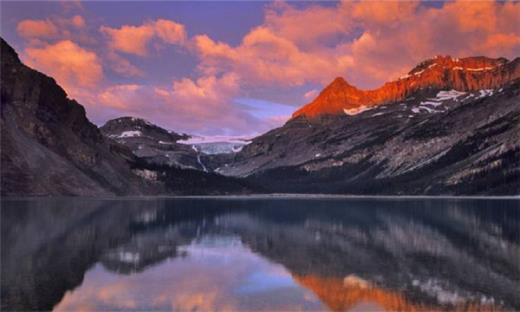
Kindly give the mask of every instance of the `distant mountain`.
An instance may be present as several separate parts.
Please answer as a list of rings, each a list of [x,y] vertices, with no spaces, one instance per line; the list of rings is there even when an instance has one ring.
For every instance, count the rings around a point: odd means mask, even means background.
[[[215,158],[219,161],[233,159],[233,154],[239,151],[251,141],[242,137],[220,136],[207,136],[180,134],[167,130],[142,119],[134,117],[122,117],[107,121],[100,129],[108,140],[113,140],[120,144],[125,146],[131,150],[133,154],[143,162],[156,165],[173,167],[183,169],[192,169],[207,172],[212,172],[214,168]]]
[[[191,169],[204,170],[204,166],[198,160],[198,152],[190,146],[177,143],[180,139],[188,139],[189,135],[183,135],[168,131],[145,120],[133,117],[123,117],[107,121],[100,129],[103,134],[108,137],[129,148],[136,156],[149,163],[172,166],[179,168],[187,168]]]
[[[377,89],[365,91],[348,84],[341,76],[337,78],[319,94],[317,98],[294,113],[293,118],[300,116],[313,118],[325,115],[354,114],[365,109],[379,105],[401,101],[417,93],[427,93],[431,90],[455,90],[463,92],[472,92],[480,90],[496,89],[520,77],[520,58],[510,61],[503,58],[494,59],[485,57],[452,58],[448,56],[441,56],[427,60],[418,65],[405,76],[395,81],[389,82]]]
[[[230,161],[219,165],[215,171],[225,175],[247,177],[275,192],[362,194],[520,194],[520,98],[519,59],[509,62],[503,59],[471,58],[456,60],[448,58],[438,58],[423,63],[410,72],[411,77],[387,84],[378,91],[360,91],[338,78],[322,92],[315,101],[299,110],[285,125],[256,138]],[[446,66],[459,63],[462,69]],[[413,81],[422,87],[412,87]],[[396,88],[406,83],[407,88]]]

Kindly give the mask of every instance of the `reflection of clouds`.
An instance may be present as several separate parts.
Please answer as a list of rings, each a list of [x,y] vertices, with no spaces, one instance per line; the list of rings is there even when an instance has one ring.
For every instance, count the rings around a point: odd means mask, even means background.
[[[173,258],[137,274],[127,275],[120,275],[107,271],[100,264],[87,273],[83,284],[77,289],[66,294],[62,301],[55,309],[60,312],[81,309],[88,311],[127,309],[147,310],[206,311],[226,311],[250,309],[261,310],[299,310],[319,307],[318,299],[308,300],[313,297],[308,291],[303,290],[294,283],[291,276],[283,267],[269,263],[240,244],[236,238],[219,240],[218,237],[211,237],[182,248],[189,255],[185,258]],[[262,287],[249,289],[243,293],[243,287],[252,281],[258,282],[262,280],[268,281]],[[256,301],[250,298],[262,298],[279,298],[266,305],[266,300]]]

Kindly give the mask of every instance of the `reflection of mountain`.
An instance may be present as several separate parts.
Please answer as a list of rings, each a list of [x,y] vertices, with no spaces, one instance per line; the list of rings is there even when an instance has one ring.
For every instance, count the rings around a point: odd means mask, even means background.
[[[401,294],[397,292],[375,287],[361,285],[353,283],[347,283],[347,279],[343,280],[336,278],[326,278],[318,276],[308,275],[306,276],[295,276],[295,279],[302,285],[310,289],[333,311],[351,311],[357,307],[359,311],[406,311],[410,312],[421,311],[442,311],[442,309],[437,309],[427,305],[415,304],[408,300]],[[466,303],[468,304],[457,304],[453,306],[453,311],[496,311],[496,307],[490,304]]]
[[[2,308],[29,309],[50,309],[69,290],[80,284],[86,271],[99,261],[109,270],[125,274],[146,270],[168,258],[182,256],[177,247],[203,237],[235,236],[256,253],[287,268],[299,283],[315,292],[331,309],[339,310],[368,300],[392,309],[398,305],[412,309],[457,309],[497,307],[520,309],[520,302],[515,292],[519,287],[520,268],[519,223],[517,201],[383,200],[198,200],[84,201],[78,200],[46,202],[46,209],[23,201],[2,203]],[[359,278],[360,283],[353,283],[350,277]],[[356,296],[352,287],[358,288]]]
[[[128,239],[130,235],[128,228],[136,208],[140,211],[147,210],[148,207],[128,201],[123,202],[90,200],[84,201],[53,200],[49,199],[43,201],[44,206],[40,206],[34,202],[2,202],[1,220],[2,224],[2,275],[2,309],[37,310],[47,310],[52,308],[55,303],[59,301],[65,292],[81,284],[84,272],[98,260],[102,252],[114,244],[120,244]]]
[[[518,235],[518,229],[498,222],[488,210],[468,211],[469,207],[454,204],[450,207],[423,207],[419,202],[385,203],[385,207],[373,207],[374,203],[360,201],[352,207],[341,207],[345,204],[331,202],[324,204],[322,210],[298,207],[299,215],[304,218],[300,222],[282,225],[275,221],[261,223],[247,216],[230,216],[222,221],[241,235],[242,239],[254,250],[278,263],[282,264],[297,275],[313,275],[342,278],[351,274],[355,274],[384,288],[399,289],[409,297],[427,304],[456,304],[462,301],[488,302],[490,284],[495,290],[493,294],[494,300],[502,300],[516,306],[520,304],[515,292],[519,287],[518,278],[520,274],[518,237],[509,236],[512,242],[505,239],[508,235]],[[518,220],[513,209],[509,211],[511,220]],[[271,218],[277,215],[283,217],[272,207]],[[484,221],[482,213],[491,220]],[[291,213],[285,209],[283,215]]]

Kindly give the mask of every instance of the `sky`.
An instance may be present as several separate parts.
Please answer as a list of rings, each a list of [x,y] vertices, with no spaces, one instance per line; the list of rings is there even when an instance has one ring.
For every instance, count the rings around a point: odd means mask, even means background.
[[[452,1],[448,2],[418,1],[267,2],[257,1],[208,2],[170,1],[31,1],[15,2],[1,1],[0,34],[17,52],[24,63],[56,79],[69,96],[85,106],[89,119],[100,126],[109,119],[125,116],[141,117],[170,130],[201,135],[256,135],[283,124],[297,108],[313,100],[326,85],[339,75],[361,89],[371,89],[405,74],[420,62],[437,55],[506,57],[510,59],[520,56],[520,2],[506,1]]]

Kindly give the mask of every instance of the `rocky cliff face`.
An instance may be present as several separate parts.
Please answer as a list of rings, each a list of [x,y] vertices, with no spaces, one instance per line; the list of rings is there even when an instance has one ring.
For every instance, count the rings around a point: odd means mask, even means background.
[[[1,118],[0,122],[2,138],[1,147],[1,157],[2,177],[1,181],[2,195],[68,195],[137,194],[154,191],[131,171],[127,160],[133,157],[130,152],[123,147],[105,140],[100,131],[86,117],[84,108],[75,101],[68,98],[65,92],[53,79],[22,64],[14,50],[2,38],[1,43]]]
[[[389,82],[377,89],[365,91],[350,85],[342,78],[337,78],[327,87],[323,90],[315,100],[295,112],[293,118],[304,116],[311,118],[327,115],[353,114],[370,107],[403,100],[415,93],[431,90],[455,90],[463,92],[469,92],[487,89],[496,89],[520,77],[520,58],[510,61],[503,58],[494,59],[483,57],[472,57],[459,59],[447,57],[438,57],[423,62],[410,71],[407,75],[395,81]]]

